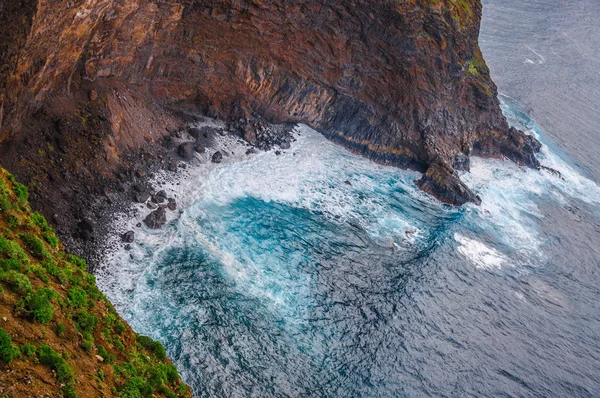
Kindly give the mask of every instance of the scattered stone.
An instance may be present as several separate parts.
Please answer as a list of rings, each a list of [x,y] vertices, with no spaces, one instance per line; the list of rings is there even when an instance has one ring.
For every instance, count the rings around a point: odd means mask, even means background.
[[[96,359],[100,361],[101,362],[105,361],[104,360],[104,359],[103,357],[99,355],[95,355]]]
[[[141,223],[137,223],[136,226],[137,227],[139,228],[143,225]]]
[[[280,148],[283,150],[288,149],[292,146],[291,145],[288,141],[284,141],[280,143]]]
[[[278,156],[281,155],[281,151],[277,151],[274,153]]]
[[[253,148],[248,149],[245,153],[247,155],[248,155],[256,153],[256,150]]]
[[[221,163],[223,156],[221,152],[219,151],[218,151],[214,153],[211,159],[213,163]]]
[[[132,249],[130,248],[132,248],[130,244],[126,244],[124,247],[124,249],[128,251]]]
[[[92,240],[92,238],[94,230],[93,226],[90,220],[84,218],[77,224],[78,230],[78,234],[79,238],[88,241]]]
[[[167,208],[172,211],[176,210],[177,206],[176,202],[174,198],[168,198],[168,201]]]
[[[166,222],[166,212],[164,208],[160,207],[158,209],[152,212],[144,219],[144,223],[151,229],[160,229]]]
[[[202,133],[203,132],[199,129],[194,127],[189,127],[187,130],[188,134],[195,139],[198,139]]]
[[[134,235],[135,237],[134,231],[126,231],[121,237],[122,241],[126,243],[132,243],[134,240]]]
[[[205,148],[203,145],[199,144],[200,145],[196,145],[195,149],[194,147],[195,152],[200,153],[204,153],[206,149]]]
[[[151,209],[155,209],[159,206],[158,205],[151,201],[150,201],[146,204],[147,208]]]
[[[252,143],[256,142],[257,138],[255,129],[252,125],[248,124],[244,129],[244,133],[243,136],[245,141]]]
[[[194,147],[192,143],[191,142],[187,142],[179,145],[177,151],[178,155],[184,159],[185,160],[190,160],[193,158],[194,154]]]
[[[353,185],[352,184],[349,180],[345,180],[345,184],[349,185]]]
[[[96,90],[90,90],[89,95],[90,102],[91,101],[96,101],[98,98],[98,94]]]
[[[177,161],[173,161],[169,163],[168,170],[172,172],[176,172],[178,170],[178,166],[179,162]]]

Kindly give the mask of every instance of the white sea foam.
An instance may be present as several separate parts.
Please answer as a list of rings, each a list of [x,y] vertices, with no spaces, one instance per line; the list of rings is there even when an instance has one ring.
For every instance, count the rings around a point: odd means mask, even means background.
[[[454,238],[459,245],[457,249],[463,255],[467,258],[478,268],[487,269],[500,268],[506,265],[511,265],[509,258],[497,250],[487,246],[483,243],[477,240],[471,239],[458,234],[454,234]]]

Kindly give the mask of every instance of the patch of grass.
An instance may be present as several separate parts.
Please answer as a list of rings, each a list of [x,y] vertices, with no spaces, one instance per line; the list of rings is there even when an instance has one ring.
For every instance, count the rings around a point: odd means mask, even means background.
[[[88,302],[88,295],[84,290],[79,287],[73,287],[67,291],[68,305],[73,308],[79,308],[86,307]]]
[[[43,232],[42,235],[43,239],[54,249],[57,249],[59,245],[59,241],[55,234],[50,232]]]
[[[32,290],[32,286],[29,278],[25,275],[14,270],[11,270],[7,272],[0,275],[0,280],[8,284],[10,289],[22,295],[24,295]]]
[[[44,232],[54,232],[53,228],[49,225],[46,219],[41,213],[37,212],[33,212],[31,217],[33,222],[37,226]]]
[[[30,249],[35,257],[41,260],[49,261],[53,261],[53,257],[47,249],[43,241],[36,236],[31,234],[19,234],[20,237]]]
[[[76,395],[73,388],[74,384],[74,374],[72,369],[66,360],[59,354],[50,347],[44,344],[41,344],[38,351],[38,357],[40,362],[55,371],[58,381],[64,384],[63,391],[63,395],[66,397],[75,397]]]
[[[4,271],[13,270],[18,271],[22,271],[23,268],[20,261],[19,261],[15,259],[11,258],[9,259],[0,259],[0,270]]]
[[[166,359],[166,352],[162,344],[150,338],[150,337],[139,334],[136,335],[136,340],[139,345],[147,350],[153,354],[158,360],[162,360]]]
[[[26,186],[15,181],[13,181],[13,191],[15,194],[17,198],[18,203],[23,207],[27,205],[28,201],[28,189]]]
[[[100,344],[97,348],[98,352],[98,355],[102,357],[103,358],[105,363],[110,364],[114,363],[116,356],[113,354],[109,353],[106,349],[106,348],[101,345]]]
[[[82,333],[92,333],[94,329],[98,323],[98,318],[93,314],[86,311],[82,311],[77,314],[76,319],[76,326],[78,330]]]
[[[1,235],[0,236],[0,255],[7,256],[5,257],[16,259],[26,265],[29,264],[29,257],[18,243],[12,240],[8,239]]]
[[[20,357],[20,351],[18,347],[12,344],[12,340],[10,336],[6,332],[4,329],[0,329],[0,360],[6,364],[10,364],[16,358]]]
[[[66,329],[64,324],[60,323],[59,322],[56,326],[56,333],[59,337],[64,335]]]
[[[53,319],[55,308],[51,303],[51,299],[55,297],[56,293],[50,289],[42,288],[33,293],[29,293],[23,301],[23,308],[32,316],[34,320],[42,324],[47,324]]]
[[[68,254],[67,257],[67,261],[85,270],[86,268],[87,270],[87,263],[82,259],[74,255],[70,254]]]
[[[21,350],[20,348],[22,354],[27,357],[30,357],[36,353],[36,347],[32,344],[26,343],[21,346]]]

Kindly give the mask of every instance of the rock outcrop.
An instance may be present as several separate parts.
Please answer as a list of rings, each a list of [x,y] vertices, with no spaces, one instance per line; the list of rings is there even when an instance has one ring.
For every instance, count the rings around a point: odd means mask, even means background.
[[[481,12],[480,0],[383,0],[378,2],[301,0],[297,1],[267,0],[218,1],[214,0],[77,0],[64,2],[23,0],[33,12],[26,41],[9,50],[11,62],[4,74],[4,117],[0,139],[0,162],[32,186],[34,203],[51,215],[56,202],[78,203],[80,190],[101,194],[120,168],[131,168],[123,155],[159,141],[167,133],[181,127],[185,113],[196,112],[228,120],[264,120],[275,123],[300,122],[308,124],[332,140],[375,161],[424,172],[419,187],[447,202],[458,205],[479,200],[461,181],[455,169],[467,169],[469,155],[506,158],[528,167],[539,167],[534,154],[540,145],[534,139],[509,127],[500,110],[496,90],[477,43]],[[16,13],[13,0],[0,0],[6,13]],[[256,135],[243,129],[240,135],[256,141]],[[6,38],[11,33],[2,26],[0,36]],[[189,148],[182,148],[182,156],[192,156]]]

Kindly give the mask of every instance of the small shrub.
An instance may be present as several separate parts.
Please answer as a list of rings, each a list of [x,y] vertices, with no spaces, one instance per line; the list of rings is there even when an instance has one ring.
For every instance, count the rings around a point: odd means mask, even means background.
[[[141,377],[137,376],[132,378],[123,385],[121,389],[121,397],[126,398],[142,398],[151,397],[153,393],[153,388]]]
[[[93,314],[89,313],[85,311],[81,311],[76,318],[76,326],[80,332],[84,333],[85,332],[92,333],[98,322],[98,318]]]
[[[31,234],[21,234],[20,237],[25,242],[32,252],[36,258],[41,259],[39,260],[53,261],[52,257],[48,250],[47,250],[45,245],[43,241],[37,237]]]
[[[53,249],[57,249],[59,245],[59,241],[57,237],[53,233],[49,232],[44,232],[43,231],[42,236],[44,239]]]
[[[21,353],[25,356],[29,357],[35,354],[36,352],[36,347],[32,344],[26,343],[21,346]]]
[[[72,382],[74,380],[74,376],[73,372],[71,368],[64,358],[55,351],[50,347],[44,344],[41,344],[38,353],[39,362],[49,367],[55,371],[57,379],[61,382],[66,383]]]
[[[32,290],[32,286],[30,281],[27,276],[14,270],[10,270],[0,276],[0,279],[8,284],[11,290],[23,295]]]
[[[0,212],[1,212],[5,213],[10,211],[12,206],[10,201],[9,199],[8,192],[4,190],[0,190]]]
[[[54,232],[53,228],[49,225],[46,219],[43,215],[36,211],[32,213],[32,219],[35,225],[39,227],[42,231],[47,232]]]
[[[64,335],[65,331],[65,325],[61,323],[58,323],[56,329],[56,333],[59,337]]]
[[[116,333],[120,335],[124,333],[126,329],[126,328],[123,322],[119,321],[116,321],[114,325],[113,329]]]
[[[86,340],[85,339],[81,346],[84,350],[90,352],[93,346],[93,345],[92,341]]]
[[[162,360],[166,359],[166,352],[164,348],[161,343],[155,341],[149,337],[143,335],[137,334],[136,339],[139,345],[151,352],[158,360]]]
[[[20,351],[18,347],[12,344],[12,340],[10,336],[6,332],[6,331],[0,328],[0,360],[7,364],[10,364],[12,360],[17,359],[20,355]]]
[[[38,265],[32,265],[27,269],[27,273],[32,273],[38,277],[42,282],[47,283],[49,282],[49,279],[46,270],[42,267]]]
[[[15,194],[17,198],[18,203],[22,206],[26,205],[28,201],[28,188],[24,185],[17,182],[13,182],[13,191]]]
[[[114,347],[118,349],[119,351],[123,351],[125,348],[124,344],[118,339],[115,339],[113,343]]]
[[[87,269],[87,266],[86,261],[74,255],[70,254],[67,255],[67,260],[73,264],[83,269]]]
[[[18,217],[16,215],[12,214],[10,214],[7,220],[8,224],[9,227],[13,229],[18,228],[20,225],[20,221]]]
[[[102,357],[103,358],[105,363],[110,364],[114,363],[116,357],[115,355],[108,352],[103,346],[99,345],[97,348],[98,352],[98,355]]]
[[[42,324],[46,324],[52,320],[55,308],[50,302],[56,293],[49,289],[38,289],[35,293],[29,293],[24,301],[24,307],[32,316],[34,320]]]
[[[10,258],[16,259],[20,261],[24,264],[29,264],[29,257],[18,243],[12,240],[7,239],[0,235],[0,254]]]
[[[4,271],[13,270],[17,271],[21,271],[22,270],[22,266],[20,261],[16,259],[10,258],[12,259],[0,259],[0,269]]]
[[[88,294],[91,299],[96,300],[100,300],[104,298],[104,296],[95,285],[87,285],[83,288]]]
[[[87,294],[84,290],[79,287],[74,287],[69,289],[67,293],[69,306],[73,308],[77,308],[86,307],[88,299],[87,298]]]

